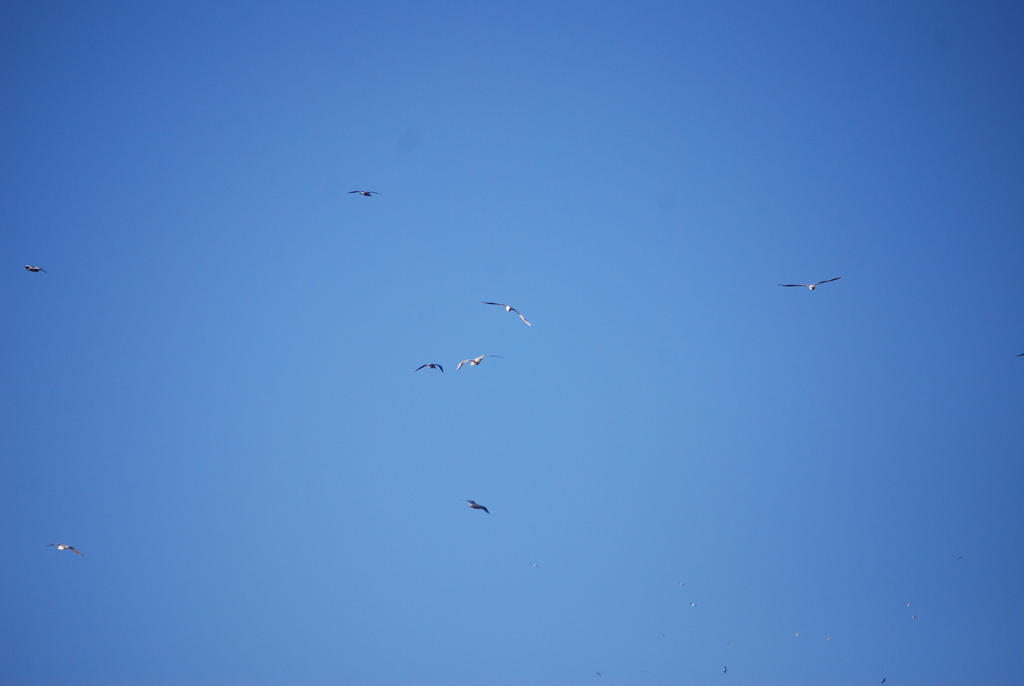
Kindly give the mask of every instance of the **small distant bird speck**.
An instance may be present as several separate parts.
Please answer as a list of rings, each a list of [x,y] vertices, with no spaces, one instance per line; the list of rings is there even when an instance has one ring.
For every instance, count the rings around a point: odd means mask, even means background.
[[[909,600],[906,604],[906,608],[907,606],[908,608],[912,606],[912,604]]]
[[[501,355],[487,354],[483,354],[475,358],[466,359],[458,363],[457,367],[457,371],[461,369],[461,367],[467,363],[471,366],[475,366],[480,364],[485,357],[494,357],[501,358]]]
[[[724,666],[724,664],[722,670],[724,675],[725,674],[727,673],[727,666]]]
[[[685,581],[680,581],[679,584],[680,587],[684,587],[685,585]]]
[[[832,641],[832,637],[829,635],[827,635],[825,640],[828,641]]]
[[[839,280],[844,277],[842,276],[837,277],[809,284],[778,284],[779,286],[786,287],[806,287],[813,291],[818,286],[827,283]]]
[[[25,269],[30,272],[36,273],[40,272],[47,273],[45,269],[40,266],[34,265],[25,265]]]
[[[885,684],[887,680],[886,677],[883,677],[880,683],[883,684]]]
[[[799,632],[795,632],[793,636],[798,638],[800,635],[800,633]]]
[[[690,606],[691,608],[695,608],[696,607],[696,603],[692,601],[691,600]]]
[[[483,510],[484,512],[489,514],[488,508],[475,502],[474,500],[467,500],[468,506],[474,509]]]
[[[912,615],[912,619],[915,620],[918,618],[916,614],[914,615]]]
[[[524,315],[515,308],[509,305],[502,303],[493,302],[485,301],[480,301],[485,304],[503,307],[505,308],[506,312],[512,312],[516,313],[519,317],[526,325],[531,326],[533,325],[524,317]]]
[[[72,546],[67,544],[59,543],[51,543],[44,547],[55,547],[59,551],[69,550],[81,556],[85,555]]]
[[[535,562],[531,562],[530,565],[533,568],[537,568],[540,566],[539,563]]]
[[[958,555],[960,556],[957,556],[956,560],[963,560],[964,558],[964,556],[962,555]]]
[[[367,190],[354,190],[347,192],[350,194],[358,194],[364,197],[370,197],[380,194],[379,192]]]
[[[424,368],[429,368],[433,369],[435,368],[439,369],[443,373],[444,371],[442,366],[438,363],[425,363],[413,371],[416,372]]]

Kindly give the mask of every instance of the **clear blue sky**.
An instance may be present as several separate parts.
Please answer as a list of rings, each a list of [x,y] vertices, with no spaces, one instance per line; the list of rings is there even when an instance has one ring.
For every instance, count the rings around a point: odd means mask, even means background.
[[[0,234],[2,318],[0,683],[42,685],[837,684],[1020,684],[1022,678],[1024,418],[1024,127],[1024,8],[1016,2],[548,3],[133,3],[57,1],[5,4],[0,30]],[[515,304],[535,326],[481,303],[485,299]],[[504,356],[455,372],[457,361],[483,353]],[[776,286],[845,276],[814,291]],[[85,558],[43,546],[57,540],[78,546]],[[371,200],[346,193],[360,187],[382,192]],[[434,360],[447,371],[412,369]]]

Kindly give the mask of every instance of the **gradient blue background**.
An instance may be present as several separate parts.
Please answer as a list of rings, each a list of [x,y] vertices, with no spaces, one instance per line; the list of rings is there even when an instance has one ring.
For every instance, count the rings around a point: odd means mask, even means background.
[[[677,3],[146,3],[4,2],[0,24],[0,205],[2,317],[0,682],[7,684],[879,684],[1021,684],[1024,530],[1019,494],[1024,480],[1024,285],[1024,7],[1018,2]],[[505,356],[455,373],[457,361],[486,352]],[[776,283],[846,277],[813,292]],[[479,300],[510,301],[534,327]],[[85,558],[43,547],[57,540],[78,546]],[[372,200],[346,193],[358,187],[382,192]],[[491,515],[466,508],[467,497],[489,506]],[[448,371],[411,370],[436,360]]]

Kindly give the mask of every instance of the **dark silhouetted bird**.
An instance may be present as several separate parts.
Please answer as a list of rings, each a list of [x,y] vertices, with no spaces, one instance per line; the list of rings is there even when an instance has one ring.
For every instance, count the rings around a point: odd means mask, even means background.
[[[433,369],[435,368],[439,369],[443,373],[444,371],[442,365],[435,363],[425,363],[413,371],[417,372],[425,367]]]
[[[839,280],[844,277],[842,276],[833,278],[821,281],[815,283],[807,284],[778,284],[779,286],[786,287],[806,287],[813,291],[818,286],[827,283]]]
[[[30,272],[36,273],[41,272],[46,273],[45,269],[39,266],[35,265],[25,265],[25,269]]]
[[[474,509],[483,510],[484,512],[489,514],[488,508],[475,502],[474,500],[467,500],[468,506]]]
[[[353,190],[348,192],[351,194],[358,194],[364,197],[371,197],[374,195],[380,194],[379,192],[366,190]]]

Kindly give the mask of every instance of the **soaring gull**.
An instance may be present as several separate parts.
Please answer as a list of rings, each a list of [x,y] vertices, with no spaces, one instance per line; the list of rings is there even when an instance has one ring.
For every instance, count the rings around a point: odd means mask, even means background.
[[[827,283],[839,280],[844,277],[842,276],[837,277],[809,284],[778,284],[779,286],[786,287],[806,287],[813,291],[818,286]]]
[[[474,509],[483,510],[484,512],[489,514],[488,508],[475,502],[474,500],[467,500],[468,506]]]
[[[41,272],[46,273],[46,270],[40,266],[34,265],[25,265],[25,268],[27,271],[36,273]]]
[[[380,194],[379,192],[366,190],[354,190],[347,192],[350,194],[358,194],[364,197],[370,197]]]
[[[485,357],[494,357],[501,358],[501,355],[487,354],[483,354],[475,358],[466,359],[458,363],[457,368],[457,372],[464,365],[468,363],[472,366],[479,365]]]
[[[515,308],[510,305],[502,303],[492,302],[486,301],[482,301],[482,304],[485,304],[503,307],[505,308],[506,312],[512,312],[516,313],[519,317],[526,325],[531,326],[533,325],[524,317],[524,315]]]
[[[72,546],[67,544],[59,543],[51,543],[44,547],[55,547],[59,551],[69,550],[81,556],[85,555]]]
[[[443,373],[444,371],[442,366],[438,363],[425,363],[413,371],[417,372],[424,368],[429,368],[433,369],[435,368],[439,369]]]

